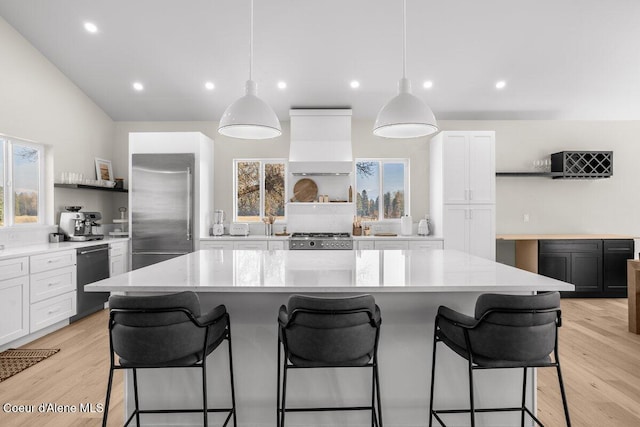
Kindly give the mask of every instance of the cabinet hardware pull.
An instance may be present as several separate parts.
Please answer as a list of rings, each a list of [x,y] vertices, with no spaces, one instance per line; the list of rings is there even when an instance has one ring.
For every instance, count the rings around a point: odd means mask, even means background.
[[[60,307],[55,308],[57,309],[50,310],[49,309],[48,314],[52,314],[60,311]]]

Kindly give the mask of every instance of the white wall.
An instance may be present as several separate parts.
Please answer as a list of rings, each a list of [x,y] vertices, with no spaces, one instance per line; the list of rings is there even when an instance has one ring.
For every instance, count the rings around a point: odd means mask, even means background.
[[[532,161],[547,157],[552,153],[568,150],[613,150],[613,176],[607,179],[595,180],[555,180],[548,178],[502,177],[497,179],[497,220],[497,233],[611,233],[640,236],[640,144],[637,139],[640,134],[640,121],[448,121],[440,123],[445,130],[496,130],[496,171],[533,171]],[[524,223],[522,218],[525,213],[529,214],[530,222]]]
[[[65,205],[80,204],[87,210],[100,210],[110,217],[118,214],[117,206],[122,205],[112,193],[81,190],[52,189],[52,179],[63,171],[78,172],[90,177],[95,177],[95,157],[110,159],[113,155],[114,122],[76,86],[8,24],[4,19],[0,18],[0,67],[1,71],[0,86],[0,133],[45,144],[52,155],[53,170],[48,177],[48,191],[55,195],[46,219],[48,225],[57,222],[57,212]],[[14,244],[13,240],[22,240],[20,231],[7,232],[0,229],[0,244]],[[119,165],[114,163],[114,170],[126,171],[126,163]]]
[[[533,170],[533,161],[563,150],[612,150],[614,154],[614,176],[603,180],[553,180],[549,178],[497,178],[497,233],[615,233],[640,235],[640,146],[636,139],[640,132],[640,121],[439,121],[442,130],[496,130],[496,163],[498,171],[518,171]],[[216,159],[214,205],[216,209],[224,209],[229,215],[232,211],[232,159],[239,157],[288,157],[289,122],[283,122],[283,136],[269,141],[242,141],[226,138],[217,134],[217,122],[167,122],[155,123],[117,122],[116,128],[115,150],[123,156],[127,151],[127,136],[129,131],[201,131],[213,139]],[[372,121],[353,120],[352,127],[354,157],[409,157],[411,162],[411,213],[415,221],[428,212],[428,142],[426,138],[414,140],[387,140],[371,135]],[[524,223],[522,219],[524,213],[529,213],[530,222]],[[127,161],[123,157],[118,163]]]

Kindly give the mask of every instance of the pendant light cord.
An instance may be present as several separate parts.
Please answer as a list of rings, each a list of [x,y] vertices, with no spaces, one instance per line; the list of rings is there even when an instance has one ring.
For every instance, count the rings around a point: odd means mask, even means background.
[[[251,0],[251,4],[250,25],[250,57],[249,66],[250,64],[249,71],[249,80],[252,80],[253,57],[253,38],[254,16],[254,0]]]
[[[406,0],[403,0],[403,78],[406,78]]]

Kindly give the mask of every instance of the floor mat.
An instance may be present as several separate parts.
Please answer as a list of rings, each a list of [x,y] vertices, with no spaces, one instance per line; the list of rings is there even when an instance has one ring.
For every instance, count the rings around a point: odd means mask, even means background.
[[[56,353],[60,351],[59,349],[8,349],[0,354],[0,382],[32,366]]]

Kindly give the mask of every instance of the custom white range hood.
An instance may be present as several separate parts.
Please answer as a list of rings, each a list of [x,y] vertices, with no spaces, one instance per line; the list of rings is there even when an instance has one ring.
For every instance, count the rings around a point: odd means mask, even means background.
[[[290,113],[291,127],[291,135],[289,159],[289,172],[295,175],[347,175],[353,172],[353,158],[351,140],[351,109],[291,109]]]

